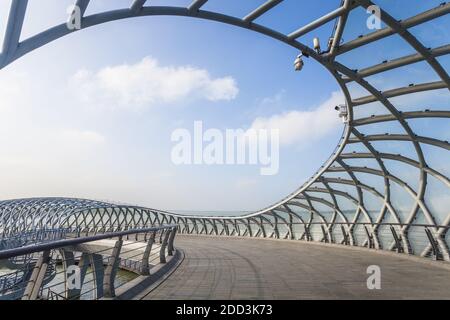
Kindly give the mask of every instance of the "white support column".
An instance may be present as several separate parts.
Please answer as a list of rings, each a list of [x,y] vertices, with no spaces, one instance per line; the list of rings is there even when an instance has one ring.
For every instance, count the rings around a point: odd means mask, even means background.
[[[160,263],[167,263],[165,253],[168,242],[169,237],[170,233],[168,230],[165,233],[164,238],[161,245],[160,254]]]
[[[50,255],[50,251],[44,251],[38,260],[34,268],[30,279],[26,287],[22,300],[35,300],[38,298],[39,292],[44,280],[48,265],[51,259]]]
[[[109,274],[107,274],[108,268],[105,269],[103,263],[103,256],[99,254],[91,254],[89,255],[91,267],[93,271],[93,275],[94,279],[93,278],[94,288],[94,299],[98,299],[103,297],[105,292],[104,288],[104,284],[105,280]],[[111,275],[112,277],[112,287],[114,291],[114,281],[117,269],[117,266]],[[115,247],[113,251],[114,254]],[[120,247],[119,252],[120,254]]]
[[[147,243],[147,245],[142,258],[142,264],[140,274],[143,275],[150,275],[149,258],[151,253],[152,247],[155,241],[156,233],[157,232],[152,232]]]
[[[81,285],[79,289],[78,290],[74,290],[74,298],[78,300],[80,299],[80,296],[83,285],[88,268],[90,264],[90,257],[88,253],[82,253],[82,254],[79,261],[78,266],[80,270],[80,281]]]
[[[177,230],[176,228],[172,228],[172,230],[171,230],[168,242],[168,254],[169,256],[173,256],[174,250],[174,241],[176,234]]]
[[[110,298],[115,297],[115,293],[114,282],[115,278],[120,262],[120,257],[119,257],[121,250],[123,241],[121,236],[116,242],[112,252],[112,255],[106,267],[104,274],[103,287],[103,291],[104,297]]]
[[[72,288],[69,284],[68,279],[69,281],[67,272],[69,268],[70,267],[75,265],[75,260],[74,253],[71,251],[65,250],[64,248],[60,250],[64,272],[64,281],[65,293],[64,295],[66,300],[71,300],[79,296],[79,291],[81,291],[76,288]],[[80,279],[80,290],[82,285],[81,276],[81,271],[79,275]]]

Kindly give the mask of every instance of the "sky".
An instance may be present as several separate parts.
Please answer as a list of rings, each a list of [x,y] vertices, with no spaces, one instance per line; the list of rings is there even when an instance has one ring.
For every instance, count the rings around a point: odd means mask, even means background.
[[[46,196],[80,197],[130,203],[166,210],[237,211],[253,211],[271,205],[295,190],[319,168],[334,150],[343,130],[343,124],[334,110],[335,105],[345,102],[333,77],[319,64],[308,59],[302,72],[294,72],[293,62],[298,52],[293,48],[254,32],[214,22],[178,17],[144,17],[105,24],[69,35],[32,52],[0,71],[0,133],[2,182],[0,186],[0,199]],[[272,176],[260,176],[259,166],[177,166],[171,162],[172,132],[178,128],[193,129],[194,121],[202,121],[205,128],[229,129],[272,128],[280,129],[280,171]],[[257,22],[287,33],[336,8],[340,1],[304,2],[286,0]],[[66,9],[73,2],[64,0],[30,0],[21,40],[25,39],[67,19]],[[357,68],[413,52],[407,45],[394,45],[386,52],[383,46],[399,39],[387,39],[378,47],[363,48],[355,54],[339,57],[344,64]],[[418,82],[434,81],[435,76],[425,65],[417,64],[392,77],[369,79],[384,89],[409,84],[412,75],[424,79]],[[212,0],[203,8],[242,17],[265,1],[259,0]],[[414,33],[432,47],[448,43],[448,17],[431,24],[432,32],[418,28]],[[405,7],[402,0],[391,6],[393,14],[403,18],[416,14],[419,10],[436,5],[438,1],[422,2],[415,0],[416,6]],[[129,0],[92,0],[86,14],[128,6]],[[366,13],[361,9],[351,17],[344,39],[352,40],[365,24]],[[449,97],[442,92],[432,96],[415,97],[415,104],[422,100],[440,107]],[[0,4],[0,34],[3,34],[9,1],[2,0]],[[187,5],[191,1],[153,0],[152,5]],[[332,23],[315,31],[324,43],[331,32]],[[444,122],[441,127],[432,129],[436,135],[450,135]],[[314,33],[301,40],[310,45]],[[369,107],[364,112],[377,112],[377,106]],[[365,95],[361,88],[355,87],[351,91]],[[440,62],[448,68],[450,61],[446,58]],[[410,108],[411,100],[398,102]]]

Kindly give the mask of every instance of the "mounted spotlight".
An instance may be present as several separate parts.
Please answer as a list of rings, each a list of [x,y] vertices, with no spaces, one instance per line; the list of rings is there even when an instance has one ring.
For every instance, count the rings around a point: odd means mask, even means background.
[[[319,54],[321,53],[321,49],[320,42],[319,38],[315,37],[313,40],[313,42],[314,50]]]
[[[294,62],[295,71],[301,71],[303,69],[304,63],[303,59],[303,55],[302,53],[298,55]]]
[[[335,110],[338,111],[340,119],[341,117],[344,123],[348,122],[348,109],[346,105],[339,105],[335,107]]]

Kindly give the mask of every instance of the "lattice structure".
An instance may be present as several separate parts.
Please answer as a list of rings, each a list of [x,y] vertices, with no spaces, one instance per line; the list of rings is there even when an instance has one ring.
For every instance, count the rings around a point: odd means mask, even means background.
[[[333,11],[314,21],[286,34],[259,23],[259,19],[283,4],[282,0],[267,1],[244,17],[233,16],[207,10],[208,0],[195,0],[187,7],[170,7],[152,6],[152,1],[135,0],[127,8],[84,16],[90,0],[78,0],[76,4],[82,13],[81,30],[107,22],[128,18],[159,15],[181,16],[205,19],[229,24],[258,32],[295,48],[324,66],[337,81],[346,99],[347,122],[344,134],[335,152],[316,174],[295,192],[273,206],[246,216],[234,217],[213,217],[183,216],[143,208],[111,205],[92,201],[63,199],[41,199],[0,202],[0,215],[4,232],[18,232],[39,226],[66,227],[72,224],[100,228],[117,224],[117,228],[138,224],[153,224],[157,219],[180,224],[180,232],[189,233],[267,237],[320,241],[391,250],[426,256],[432,251],[449,261],[449,240],[447,232],[450,221],[449,208],[437,209],[435,204],[449,198],[450,183],[448,165],[432,165],[432,159],[449,157],[450,144],[445,138],[434,135],[433,130],[424,134],[417,129],[422,123],[432,127],[450,117],[449,99],[450,79],[443,60],[450,52],[450,44],[429,48],[414,34],[413,29],[426,26],[435,21],[449,16],[450,4],[443,1],[436,7],[403,20],[392,17],[387,6],[379,5],[383,27],[371,32],[365,25],[360,28],[368,32],[350,41],[343,41],[343,35],[354,11],[371,9],[376,3],[366,0],[345,0]],[[28,0],[13,0],[11,7],[0,63],[3,67],[33,50],[73,32],[63,23],[19,42]],[[383,42],[389,38],[395,38],[410,49],[410,54],[364,67],[358,70],[342,62],[340,58],[361,48]],[[417,64],[424,66],[432,73],[433,81],[380,90],[380,82],[370,80],[382,74],[386,79],[392,78],[392,72],[401,72],[405,68]],[[447,103],[436,109],[425,106],[403,110],[396,99],[432,91],[444,96]],[[318,51],[302,42],[302,38],[313,34],[319,28],[335,21],[327,51]],[[366,96],[355,95],[352,85],[365,92]],[[437,187],[430,190],[430,182]],[[375,107],[376,112],[367,114]]]
[[[175,218],[168,213],[161,211],[140,207],[124,205],[117,205],[99,201],[78,199],[58,198],[38,198],[34,199],[27,199],[0,201],[0,238],[10,239],[22,235],[27,235],[28,232],[35,230],[50,230],[58,228],[80,233],[92,233],[122,231],[124,230],[163,225],[175,222]]]

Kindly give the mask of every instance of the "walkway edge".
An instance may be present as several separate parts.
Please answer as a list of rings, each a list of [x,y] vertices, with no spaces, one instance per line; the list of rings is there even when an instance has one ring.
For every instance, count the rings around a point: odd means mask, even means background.
[[[167,263],[163,264],[159,264],[152,268],[150,276],[140,276],[124,285],[124,286],[117,289],[117,294],[114,300],[140,300],[142,299],[154,290],[166,280],[181,264],[184,260],[185,256],[184,251],[176,248],[174,256],[167,257]]]
[[[385,250],[371,249],[363,247],[355,246],[351,246],[328,243],[309,241],[297,240],[281,239],[248,237],[230,236],[215,236],[207,235],[185,234],[179,234],[178,237],[204,237],[215,238],[220,237],[226,239],[251,239],[267,241],[274,241],[290,243],[297,243],[301,244],[310,245],[320,246],[334,248],[341,248],[349,250],[358,251],[377,254],[389,256],[412,261],[420,263],[442,269],[450,270],[450,263],[443,261],[436,261],[423,257],[393,252]]]

